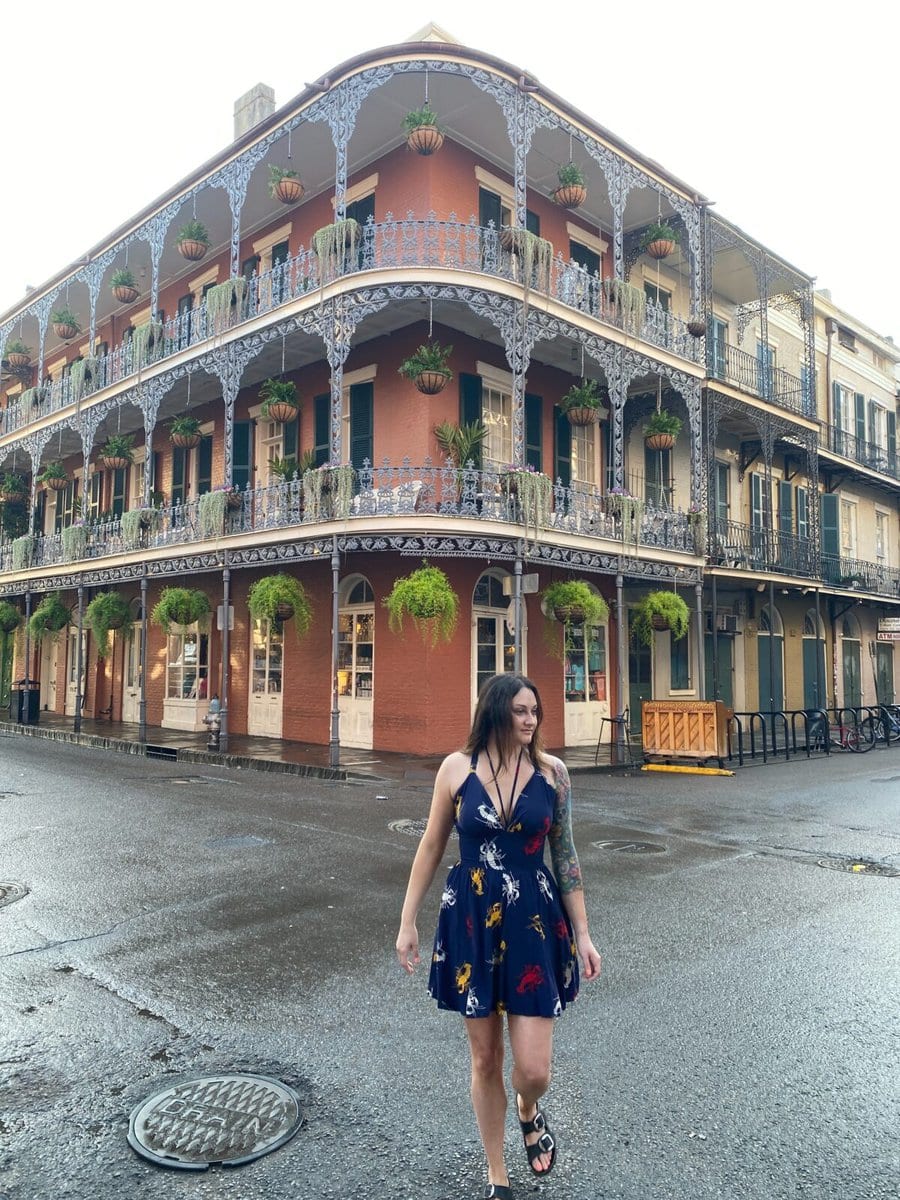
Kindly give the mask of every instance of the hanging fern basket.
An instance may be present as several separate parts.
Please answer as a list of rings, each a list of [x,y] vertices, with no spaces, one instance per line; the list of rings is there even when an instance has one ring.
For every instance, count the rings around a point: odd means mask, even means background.
[[[62,491],[67,487],[69,481],[67,476],[60,477],[51,477],[43,481],[46,488],[56,491]]]
[[[182,256],[189,261],[200,261],[205,257],[208,248],[206,243],[192,238],[185,238],[177,243],[177,247]]]
[[[570,425],[586,427],[596,423],[599,419],[599,411],[596,407],[578,406],[568,408],[566,415],[569,421]]]
[[[0,502],[15,504],[22,502],[25,498],[25,493],[21,491],[11,490],[0,490]]]
[[[179,448],[190,449],[197,447],[200,443],[202,439],[200,433],[192,434],[171,433],[171,441],[173,445]]]
[[[649,256],[657,260],[665,259],[673,253],[675,248],[675,241],[662,238],[657,238],[647,244],[646,251]]]
[[[687,331],[691,337],[698,338],[705,336],[707,327],[705,319],[691,319],[686,324]]]
[[[421,394],[428,395],[436,395],[443,391],[450,377],[449,373],[445,373],[431,370],[426,370],[417,375],[414,380],[414,385]]]
[[[129,304],[134,302],[139,296],[139,292],[137,288],[127,285],[117,285],[112,288],[113,295],[120,304]]]
[[[576,604],[570,605],[558,605],[553,610],[555,619],[561,623],[573,625],[580,625],[584,623],[586,615],[584,608]]]
[[[275,401],[268,402],[267,412],[267,416],[275,422],[282,424],[286,424],[296,419],[298,414],[298,408],[294,405],[285,402]]]
[[[440,150],[443,144],[444,137],[436,125],[420,125],[413,129],[407,137],[407,146],[421,156],[429,156]]]
[[[645,444],[648,449],[659,451],[670,450],[675,444],[675,439],[674,435],[667,433],[656,433],[648,435],[645,439]]]
[[[559,186],[553,193],[553,199],[556,204],[567,209],[576,209],[585,203],[587,192],[585,185],[573,184],[568,184]]]
[[[299,179],[289,176],[280,179],[277,183],[272,185],[272,195],[285,205],[292,205],[300,201],[304,194],[304,186]]]
[[[77,326],[72,324],[59,322],[53,324],[53,330],[57,337],[64,341],[69,341],[76,337],[79,331]]]
[[[29,367],[30,361],[30,353],[12,351],[6,355],[6,361],[12,370],[17,371]]]
[[[8,634],[17,629],[21,621],[21,615],[18,609],[8,601],[0,601],[0,633]]]
[[[102,468],[106,470],[114,470],[123,469],[130,465],[129,459],[121,456],[107,456],[101,455],[98,460]]]
[[[649,618],[653,629],[659,632],[670,630],[671,627],[668,619],[661,615],[655,613]]]

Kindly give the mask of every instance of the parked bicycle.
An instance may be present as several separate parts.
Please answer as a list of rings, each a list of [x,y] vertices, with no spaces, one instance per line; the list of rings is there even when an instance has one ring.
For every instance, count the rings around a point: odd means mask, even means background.
[[[847,724],[842,721],[831,722],[823,713],[809,722],[810,749],[824,749],[826,736],[830,748],[858,753],[866,752],[875,746],[876,740],[875,721],[871,717],[861,722]]]
[[[900,710],[895,706],[882,706],[862,724],[867,728],[871,727],[874,740],[878,742],[885,743],[900,741]]]

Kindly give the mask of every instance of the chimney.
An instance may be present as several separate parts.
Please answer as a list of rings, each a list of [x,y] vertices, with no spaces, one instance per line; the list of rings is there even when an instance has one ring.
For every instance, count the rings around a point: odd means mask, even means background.
[[[264,83],[259,83],[235,101],[234,110],[234,141],[238,140],[251,129],[274,113],[276,105],[274,89]]]

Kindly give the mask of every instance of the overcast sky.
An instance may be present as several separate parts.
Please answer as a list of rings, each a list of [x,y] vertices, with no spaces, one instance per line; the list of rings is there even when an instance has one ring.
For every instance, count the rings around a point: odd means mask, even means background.
[[[279,106],[342,61],[369,49],[404,40],[432,19],[464,43],[496,55],[536,75],[540,81],[712,200],[717,211],[831,290],[834,302],[882,334],[900,338],[897,282],[900,239],[888,226],[898,209],[897,50],[900,21],[897,4],[860,0],[848,7],[796,0],[760,0],[744,7],[698,0],[682,5],[645,0],[640,5],[492,6],[470,0],[342,4],[339,9],[265,0],[238,7],[201,0],[156,0],[149,8],[92,0],[73,6],[52,0],[42,5],[17,2],[4,13],[0,104],[5,132],[0,314],[22,299],[26,285],[39,285],[232,140],[234,99],[260,80],[273,86]]]

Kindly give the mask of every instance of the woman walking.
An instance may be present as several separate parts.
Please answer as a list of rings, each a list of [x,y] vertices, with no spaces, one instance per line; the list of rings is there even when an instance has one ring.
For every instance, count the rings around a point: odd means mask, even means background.
[[[504,1067],[503,1019],[505,1015],[513,1059],[512,1086],[529,1167],[536,1176],[548,1175],[556,1160],[557,1142],[538,1103],[550,1081],[553,1020],[578,993],[580,957],[584,979],[593,980],[600,972],[600,957],[589,936],[580,869],[571,831],[571,787],[565,764],[542,750],[540,732],[543,712],[536,686],[522,675],[502,674],[487,680],[480,693],[469,739],[464,750],[450,754],[438,769],[427,827],[413,861],[396,947],[400,965],[409,973],[420,960],[416,917],[456,824],[460,843],[460,861],[451,869],[443,892],[428,987],[439,1007],[459,1012],[464,1016],[472,1067],[471,1096],[489,1170],[484,1200],[513,1200],[503,1153],[507,1101]],[[544,864],[545,840],[549,843],[553,871]]]

